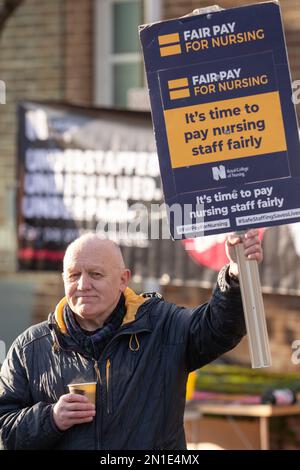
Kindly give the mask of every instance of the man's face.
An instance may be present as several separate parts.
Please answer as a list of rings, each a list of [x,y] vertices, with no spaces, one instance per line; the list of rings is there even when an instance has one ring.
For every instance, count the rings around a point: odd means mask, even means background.
[[[75,314],[85,321],[101,325],[114,309],[117,304],[121,294],[125,289],[127,285],[129,277],[129,271],[120,266],[119,259],[114,250],[110,246],[106,247],[101,247],[91,244],[87,244],[72,250],[65,259],[64,272],[64,280],[65,292],[67,299],[69,305]]]

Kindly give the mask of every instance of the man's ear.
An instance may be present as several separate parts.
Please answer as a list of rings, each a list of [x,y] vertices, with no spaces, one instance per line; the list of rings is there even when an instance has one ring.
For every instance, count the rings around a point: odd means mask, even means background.
[[[123,270],[121,277],[121,280],[120,289],[122,293],[125,290],[128,285],[129,281],[131,277],[131,271],[127,268]]]

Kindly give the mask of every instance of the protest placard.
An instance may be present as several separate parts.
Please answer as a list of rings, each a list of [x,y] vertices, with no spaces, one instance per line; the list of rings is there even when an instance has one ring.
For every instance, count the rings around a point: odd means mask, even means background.
[[[169,206],[169,223],[173,238],[181,238],[242,230],[252,227],[263,227],[300,221],[300,151],[297,120],[293,103],[288,62],[280,10],[278,2],[268,2],[242,7],[188,16],[140,27],[140,35],[144,54],[151,104],[153,122],[166,202]],[[181,213],[172,209],[180,205]]]

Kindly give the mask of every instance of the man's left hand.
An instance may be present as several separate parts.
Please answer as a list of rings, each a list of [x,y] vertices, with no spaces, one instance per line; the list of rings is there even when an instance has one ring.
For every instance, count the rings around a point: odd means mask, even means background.
[[[230,276],[238,277],[239,273],[235,250],[234,246],[239,243],[243,243],[245,257],[250,260],[257,260],[259,264],[263,258],[263,253],[260,241],[258,235],[258,230],[252,229],[240,236],[234,235],[228,235],[225,246],[227,256],[230,262],[229,271]]]

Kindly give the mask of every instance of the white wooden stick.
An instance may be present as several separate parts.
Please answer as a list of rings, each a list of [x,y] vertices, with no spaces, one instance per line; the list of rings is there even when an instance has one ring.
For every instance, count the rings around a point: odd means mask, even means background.
[[[241,290],[248,341],[252,368],[257,368],[268,367],[272,365],[264,308],[258,268],[257,260],[249,260],[245,258],[243,244],[239,243],[235,247],[239,272],[239,279]]]

